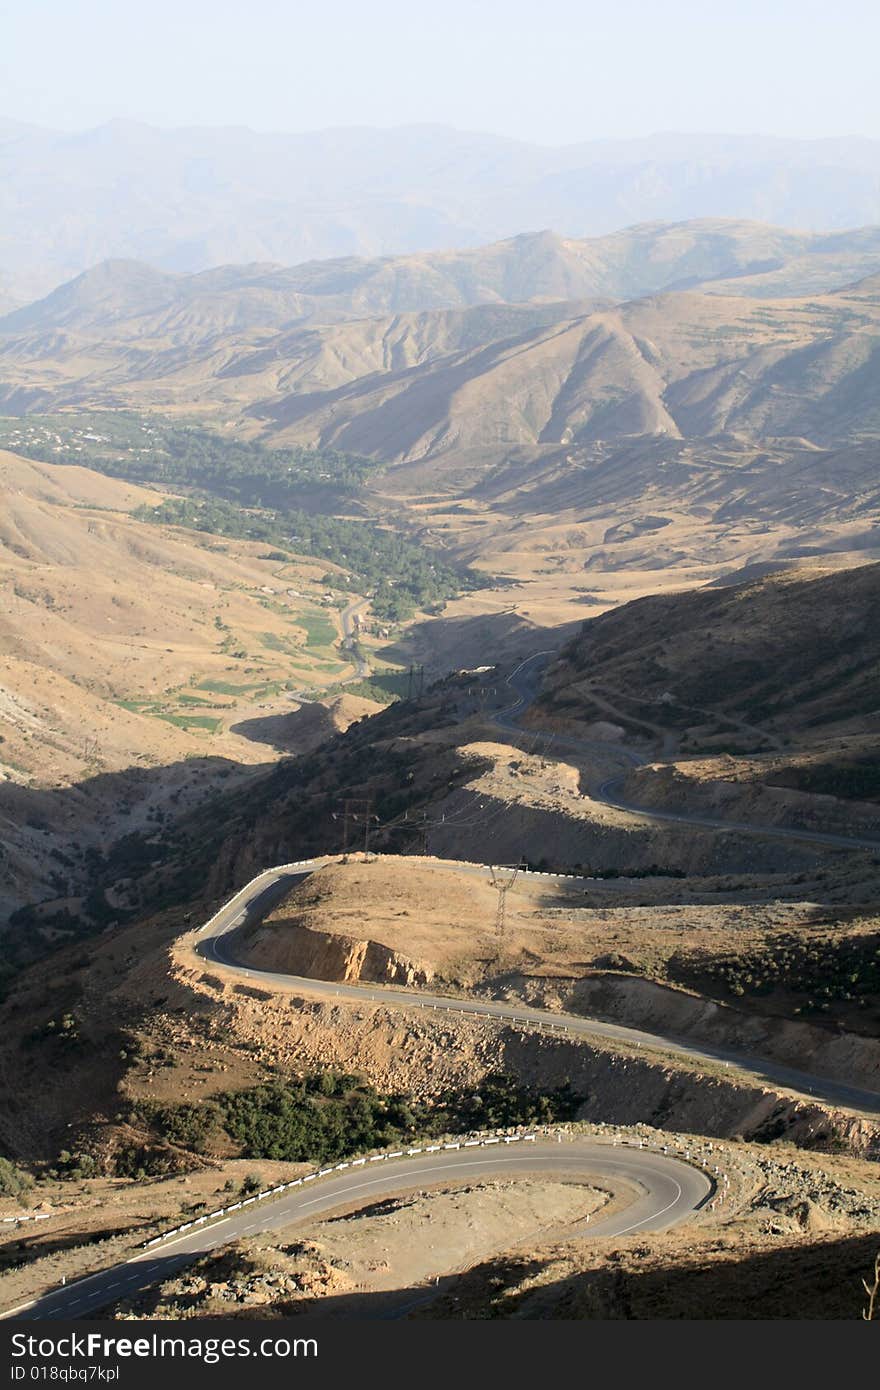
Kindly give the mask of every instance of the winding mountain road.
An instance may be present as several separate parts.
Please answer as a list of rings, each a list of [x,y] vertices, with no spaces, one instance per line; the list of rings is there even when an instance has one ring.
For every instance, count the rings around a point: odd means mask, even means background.
[[[713,1187],[705,1173],[677,1158],[650,1150],[620,1149],[601,1142],[577,1139],[563,1144],[542,1140],[492,1148],[437,1146],[379,1159],[354,1160],[306,1177],[294,1187],[278,1188],[265,1202],[251,1198],[182,1233],[175,1232],[132,1258],[5,1312],[0,1316],[31,1319],[83,1318],[167,1277],[193,1260],[242,1236],[310,1223],[332,1212],[355,1210],[378,1197],[434,1185],[493,1175],[552,1174],[627,1181],[638,1193],[624,1209],[581,1228],[594,1237],[664,1229],[683,1222],[708,1199]],[[696,1061],[732,1065],[761,1084],[771,1083],[803,1095],[871,1114],[880,1113],[880,1093],[788,1068],[766,1059],[723,1049],[696,1047],[682,1039],[504,1002],[464,999],[399,988],[335,983],[256,969],[236,958],[236,933],[262,919],[298,880],[329,861],[323,858],[269,868],[233,896],[198,932],[195,950],[214,971],[310,995],[490,1017],[528,1027],[620,1041],[648,1050],[670,1051]],[[617,799],[614,789],[621,779],[616,776],[604,781],[596,799],[644,819],[857,849],[878,849],[880,843],[793,829],[744,824],[638,807]],[[507,680],[517,699],[492,717],[498,726],[522,736],[517,720],[534,697],[539,670],[537,663],[551,653],[538,653],[520,664]],[[600,747],[606,755],[610,745],[556,736],[555,746],[587,751]],[[450,871],[475,875],[486,874],[486,866],[449,863]],[[626,748],[614,748],[626,764],[637,767],[643,760]],[[344,631],[349,635],[354,604],[344,613]],[[572,881],[569,876],[541,874],[543,880]]]
[[[756,1055],[694,1043],[674,1035],[658,1034],[579,1016],[542,1010],[513,1002],[449,996],[395,986],[329,982],[260,969],[241,960],[236,953],[236,933],[254,926],[301,879],[330,860],[322,858],[268,869],[243,888],[198,931],[195,951],[219,973],[307,995],[493,1018],[543,1030],[622,1042],[641,1049],[671,1053],[704,1064],[726,1064],[749,1076],[758,1085],[776,1085],[805,1097],[871,1114],[880,1113],[880,1093],[798,1070]],[[475,877],[489,874],[487,866],[438,861],[435,867]],[[562,883],[582,881],[562,875],[523,873],[522,877]]]
[[[584,1225],[574,1233],[598,1237],[667,1229],[688,1219],[708,1199],[714,1185],[700,1169],[674,1157],[650,1150],[620,1148],[592,1140],[551,1141],[545,1139],[490,1148],[433,1146],[441,1151],[389,1157],[373,1165],[371,1160],[348,1161],[318,1176],[311,1187],[308,1177],[282,1194],[259,1203],[254,1197],[214,1222],[171,1237],[125,1261],[0,1314],[4,1318],[39,1319],[80,1319],[165,1279],[185,1265],[238,1238],[313,1223],[328,1214],[356,1210],[380,1198],[439,1185],[492,1177],[545,1175],[611,1182],[617,1180],[636,1187],[635,1198],[613,1214]]]
[[[369,599],[358,598],[347,605],[340,613],[340,617],[343,634],[342,648],[350,653],[354,660],[356,669],[354,675],[338,683],[343,686],[368,678],[371,674],[371,668],[362,653],[361,649],[357,643],[357,634],[354,621],[355,615],[366,610],[369,605]],[[346,643],[350,644],[347,648]]]

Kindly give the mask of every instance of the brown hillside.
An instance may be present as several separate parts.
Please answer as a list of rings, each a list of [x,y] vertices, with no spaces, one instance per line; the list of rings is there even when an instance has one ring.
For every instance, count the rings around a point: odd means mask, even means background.
[[[880,564],[818,577],[799,572],[771,575],[757,582],[641,600],[586,623],[581,635],[568,645],[549,672],[540,704],[542,713],[565,709],[575,718],[580,694],[586,695],[591,683],[623,694],[622,704],[635,714],[637,705],[665,712],[670,724],[685,718],[689,707],[705,707],[735,715],[787,735],[812,730],[826,734],[836,725],[880,736]]]
[[[871,383],[878,308],[865,275],[877,272],[878,240],[870,231],[816,240],[751,223],[707,221],[673,225],[653,224],[586,242],[539,232],[471,251],[365,261],[317,262],[289,269],[264,264],[229,266],[188,276],[170,275],[131,261],[107,262],[0,322],[1,399],[11,411],[51,410],[63,405],[161,407],[248,415],[282,438],[330,443],[395,462],[470,450],[496,462],[514,445],[534,448],[642,435],[697,438],[731,430],[749,436],[803,437],[817,444],[853,440],[878,428]],[[793,254],[836,270],[774,281],[764,298],[755,297],[748,275],[755,266],[784,266]],[[612,299],[632,301],[614,311]]]
[[[0,528],[0,808],[7,825],[0,871],[0,908],[57,895],[61,883],[83,881],[58,872],[57,850],[68,859],[72,819],[76,819],[77,853],[92,842],[105,846],[120,834],[153,828],[170,807],[183,808],[208,791],[214,779],[278,757],[267,722],[291,717],[293,691],[349,677],[354,669],[335,644],[314,645],[310,626],[318,620],[332,632],[337,621],[320,601],[327,562],[285,565],[261,557],[266,547],[149,525],[133,520],[130,510],[161,495],[77,467],[36,463],[0,452],[0,486],[4,499]],[[347,711],[326,713],[325,737],[346,724]],[[297,751],[296,728],[291,726],[281,747]],[[67,803],[52,790],[69,788]],[[203,783],[204,762],[213,768]],[[317,730],[305,742],[314,747]]]
[[[561,320],[529,336],[453,354],[412,370],[359,380],[318,396],[291,395],[256,403],[253,410],[286,440],[330,445],[396,462],[465,452],[487,464],[501,461],[511,448],[586,444],[635,436],[702,438],[730,433],[753,439],[771,437],[810,441],[814,446],[855,441],[880,430],[875,381],[880,306],[869,299],[836,294],[813,301],[787,300],[769,302],[682,293],[634,301],[621,307]]]

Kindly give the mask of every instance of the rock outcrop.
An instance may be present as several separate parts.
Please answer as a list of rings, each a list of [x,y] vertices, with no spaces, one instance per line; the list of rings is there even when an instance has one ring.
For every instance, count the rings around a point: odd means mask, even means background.
[[[250,938],[243,939],[238,948],[239,958],[256,967],[293,975],[328,981],[351,982],[357,981],[403,985],[427,985],[434,975],[430,966],[414,961],[376,941],[316,930],[292,921],[274,920],[259,927]]]

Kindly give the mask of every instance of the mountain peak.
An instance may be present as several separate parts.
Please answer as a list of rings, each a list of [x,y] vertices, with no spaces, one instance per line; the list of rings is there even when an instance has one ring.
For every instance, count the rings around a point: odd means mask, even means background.
[[[134,259],[112,258],[100,262],[59,287],[43,298],[0,319],[0,333],[19,333],[67,327],[85,328],[110,321],[120,315],[128,317],[135,313],[155,310],[170,299],[180,278]]]

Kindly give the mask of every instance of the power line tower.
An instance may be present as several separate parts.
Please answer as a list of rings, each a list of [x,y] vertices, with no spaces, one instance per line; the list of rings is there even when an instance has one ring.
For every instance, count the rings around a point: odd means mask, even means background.
[[[495,923],[495,930],[497,935],[502,936],[504,932],[506,919],[506,900],[507,894],[513,887],[519,872],[523,867],[522,861],[515,865],[508,865],[490,866],[492,883],[498,894]]]
[[[366,799],[364,803],[363,821],[364,825],[364,851],[365,857],[369,858],[369,852],[371,828],[373,821],[378,822],[378,816],[375,816],[372,811],[373,803],[371,799]]]
[[[373,802],[371,798],[349,798],[344,799],[342,803],[343,813],[343,846],[342,853],[345,857],[349,851],[350,830],[355,825],[364,824],[364,851],[366,855],[369,851],[369,844],[371,823],[374,818],[372,814]]]
[[[424,687],[424,666],[420,665],[410,664],[408,672],[407,701],[423,695]]]

